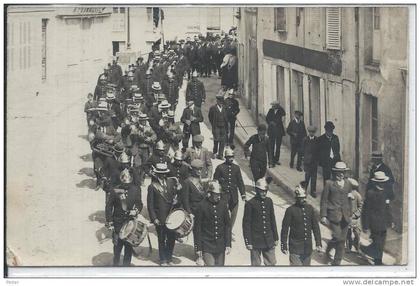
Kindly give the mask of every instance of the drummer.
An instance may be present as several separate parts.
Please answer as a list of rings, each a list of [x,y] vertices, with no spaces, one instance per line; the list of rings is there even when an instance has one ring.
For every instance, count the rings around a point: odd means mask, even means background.
[[[225,260],[225,254],[228,255],[231,249],[231,234],[230,219],[228,207],[225,201],[221,201],[221,188],[218,181],[210,181],[208,191],[211,194],[199,204],[195,219],[194,230],[194,243],[196,252],[199,258],[202,258],[206,266],[224,266]]]
[[[158,238],[159,256],[161,266],[165,266],[172,265],[172,256],[176,238],[176,234],[168,229],[165,224],[167,218],[174,205],[176,204],[176,196],[178,189],[173,179],[171,181],[167,176],[170,171],[165,163],[158,163],[152,167],[152,181],[148,188],[147,201],[148,211],[151,222],[155,225]]]
[[[120,175],[121,184],[113,188],[111,192],[105,208],[106,221],[105,225],[113,231],[113,242],[114,246],[113,251],[114,255],[113,260],[113,266],[119,266],[120,262],[120,256],[124,246],[124,251],[123,266],[130,266],[133,251],[132,247],[128,242],[124,241],[119,238],[119,233],[123,225],[130,220],[134,219],[141,211],[143,207],[141,196],[141,190],[133,184],[133,179],[128,169],[124,169]]]

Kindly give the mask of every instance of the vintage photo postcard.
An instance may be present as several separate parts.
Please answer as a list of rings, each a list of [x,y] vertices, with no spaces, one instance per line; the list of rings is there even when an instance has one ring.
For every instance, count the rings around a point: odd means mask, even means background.
[[[415,5],[408,5],[210,5],[116,4],[5,4],[5,195],[5,253],[7,277],[44,276],[51,267],[62,276],[88,276],[97,271],[107,277],[127,273],[137,277],[175,275],[185,273],[200,275],[272,276],[329,277],[377,275],[402,277],[414,272],[415,262],[415,121]]]

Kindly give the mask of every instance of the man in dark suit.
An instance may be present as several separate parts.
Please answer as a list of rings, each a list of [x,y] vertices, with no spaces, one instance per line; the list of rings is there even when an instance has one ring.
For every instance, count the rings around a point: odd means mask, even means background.
[[[290,164],[290,168],[293,168],[294,164],[294,159],[296,155],[298,156],[296,169],[299,171],[302,171],[301,166],[303,154],[302,150],[303,140],[307,134],[305,125],[302,118],[303,114],[299,111],[295,111],[293,120],[289,124],[287,128],[287,132],[290,136],[291,154]]]
[[[265,176],[267,167],[267,163],[269,163],[271,167],[273,166],[272,161],[272,155],[271,150],[269,146],[269,141],[267,136],[265,135],[267,128],[263,123],[258,126],[258,133],[251,136],[245,144],[244,147],[245,157],[247,158],[250,154],[250,165],[253,176],[255,182],[259,179]],[[249,148],[252,144],[252,152],[249,152]]]
[[[194,105],[194,101],[190,100],[192,101],[188,101],[187,106],[184,110],[180,120],[184,125],[183,129],[184,137],[182,141],[183,148],[183,152],[185,152],[189,142],[191,136],[193,137],[201,134],[200,126],[200,122],[203,122],[203,116],[200,108]]]
[[[319,164],[322,168],[323,172],[324,184],[325,186],[326,181],[330,179],[331,175],[331,169],[335,163],[341,160],[340,151],[340,144],[339,139],[337,135],[333,134],[335,127],[332,121],[327,121],[324,126],[325,133],[318,138],[318,154]]]
[[[206,98],[206,95],[204,85],[197,77],[198,77],[197,71],[194,71],[192,75],[192,79],[188,82],[186,90],[186,100],[187,102],[191,100],[194,101],[195,106],[201,108],[202,103],[204,103]]]
[[[285,134],[283,123],[283,119],[286,114],[283,108],[281,107],[279,102],[276,101],[271,104],[272,106],[268,112],[266,116],[266,120],[268,125],[268,133],[270,144],[271,153],[273,154],[273,158],[274,164],[280,165],[280,151],[282,142],[282,138]]]
[[[317,154],[318,156],[317,142],[317,138],[315,135],[317,128],[314,126],[309,126],[307,129],[309,134],[310,135],[306,136],[303,142],[303,160],[305,176],[305,185],[307,190],[310,181],[310,193],[312,197],[316,198],[316,191],[317,173],[318,161]]]
[[[227,138],[228,121],[226,109],[224,105],[224,98],[223,93],[219,91],[220,92],[216,95],[217,103],[210,107],[208,117],[209,117],[209,121],[212,127],[212,131],[214,144],[213,149],[213,153],[218,159],[223,160],[223,154]]]
[[[159,256],[161,266],[172,265],[172,256],[176,238],[175,232],[170,231],[165,224],[167,218],[171,210],[176,203],[176,196],[180,188],[176,183],[176,180],[167,178],[167,174],[170,172],[165,163],[157,163],[152,170],[152,181],[148,188],[147,201],[147,205],[150,221],[155,225],[158,238]]]
[[[327,180],[321,197],[320,209],[321,223],[329,226],[332,232],[332,238],[328,243],[326,251],[328,257],[330,252],[335,247],[335,255],[331,265],[340,265],[344,254],[345,242],[353,211],[352,210],[352,185],[345,177],[345,172],[349,170],[344,162],[338,161],[332,169],[333,175],[332,180]]]
[[[306,266],[311,264],[312,248],[312,232],[315,239],[317,252],[321,252],[322,247],[320,229],[319,224],[319,220],[312,205],[306,203],[306,191],[299,185],[295,190],[296,203],[286,209],[282,224],[281,237],[281,251],[285,254],[290,253],[289,256],[290,265],[297,266],[305,265]],[[289,242],[287,242],[289,236]]]
[[[257,181],[255,189],[256,194],[250,201],[246,202],[243,219],[243,234],[245,241],[246,248],[250,250],[251,264],[253,266],[261,266],[261,253],[264,260],[264,265],[268,266],[272,266],[276,264],[275,250],[275,246],[277,246],[279,238],[277,228],[275,214],[271,198],[267,197],[268,187],[267,181],[264,177]]]
[[[372,166],[370,170],[369,181],[367,188],[370,188],[375,183],[371,182],[372,178],[374,178],[374,174],[379,171],[384,172],[385,174],[389,179],[387,182],[387,188],[389,188],[393,191],[393,186],[395,182],[395,179],[391,170],[383,161],[383,157],[382,153],[378,152],[373,152],[371,162],[372,160]]]
[[[183,207],[186,211],[194,216],[196,215],[198,206],[201,201],[206,197],[206,193],[204,188],[200,179],[201,175],[201,171],[203,167],[203,162],[198,159],[194,159],[191,163],[191,173],[189,177],[185,180],[183,184],[182,195],[182,203]]]
[[[361,218],[363,231],[366,233],[369,229],[371,233],[370,236],[373,241],[369,247],[372,251],[371,255],[374,259],[374,265],[382,265],[383,250],[385,245],[387,230],[388,227],[393,225],[390,207],[390,201],[394,199],[393,191],[386,190],[390,179],[383,171],[377,171],[371,179],[371,183],[366,193],[365,200],[363,205]]]
[[[105,210],[106,220],[106,226],[111,229],[113,229],[113,238],[114,250],[113,265],[118,266],[120,262],[120,257],[123,246],[124,248],[123,266],[130,266],[133,250],[131,245],[127,242],[120,239],[119,236],[120,231],[124,224],[130,220],[134,219],[141,211],[143,206],[141,199],[141,192],[140,188],[134,185],[132,177],[128,169],[126,169],[121,172],[120,177],[121,184],[113,189],[107,202]]]
[[[194,244],[198,257],[203,259],[206,266],[224,266],[225,260],[225,254],[229,255],[231,248],[231,233],[229,213],[227,203],[221,200],[221,189],[219,183],[216,181],[211,181],[209,185],[208,191],[210,195],[200,203],[194,225]]]
[[[190,170],[188,165],[184,160],[183,155],[181,150],[177,150],[174,155],[174,160],[172,164],[171,163],[170,168],[172,175],[176,177],[179,181],[182,184],[186,178],[188,178],[190,174]]]
[[[240,111],[239,104],[238,100],[233,97],[234,95],[234,90],[230,89],[227,96],[225,100],[225,103],[228,121],[228,137],[227,141],[232,147],[234,140],[235,130],[235,126],[237,118],[237,114],[238,115]]]

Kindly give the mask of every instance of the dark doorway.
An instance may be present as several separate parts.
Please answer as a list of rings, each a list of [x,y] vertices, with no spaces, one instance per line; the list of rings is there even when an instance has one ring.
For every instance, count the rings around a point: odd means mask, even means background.
[[[113,56],[117,56],[116,55],[119,51],[119,45],[120,45],[118,41],[114,41],[112,42],[113,50]]]

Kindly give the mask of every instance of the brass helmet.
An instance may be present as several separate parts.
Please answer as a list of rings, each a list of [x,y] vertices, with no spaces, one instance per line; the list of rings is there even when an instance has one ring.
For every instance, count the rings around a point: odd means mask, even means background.
[[[123,183],[128,184],[132,182],[133,180],[133,179],[128,169],[124,169],[120,174],[120,181]]]

